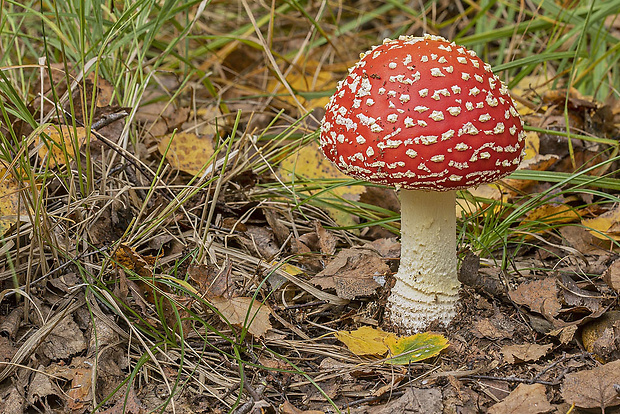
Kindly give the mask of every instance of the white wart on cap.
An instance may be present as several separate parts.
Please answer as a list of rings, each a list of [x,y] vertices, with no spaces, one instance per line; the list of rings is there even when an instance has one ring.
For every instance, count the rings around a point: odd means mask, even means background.
[[[342,171],[354,177],[372,182],[410,189],[445,191],[462,189],[497,180],[515,170],[520,162],[524,139],[523,127],[519,116],[504,84],[474,52],[438,36],[426,35],[422,37],[401,37],[397,40],[386,39],[384,43],[361,55],[360,61],[351,69],[347,78],[339,83],[337,91],[326,107],[326,114],[321,127],[320,144],[324,153]]]

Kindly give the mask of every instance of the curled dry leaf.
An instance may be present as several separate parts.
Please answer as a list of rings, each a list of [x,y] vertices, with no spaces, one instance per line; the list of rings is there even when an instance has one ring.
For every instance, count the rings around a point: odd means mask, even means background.
[[[516,389],[511,392],[504,400],[492,406],[488,411],[489,414],[519,414],[523,413],[540,414],[552,412],[554,408],[549,402],[546,396],[546,390],[544,385],[540,384],[519,384]]]
[[[620,359],[590,370],[586,370],[568,374],[565,378],[562,387],[562,396],[566,402],[581,408],[605,408],[620,405],[620,394],[615,390],[614,385],[620,383]]]
[[[616,260],[607,268],[603,274],[603,279],[608,286],[620,294],[620,260]]]

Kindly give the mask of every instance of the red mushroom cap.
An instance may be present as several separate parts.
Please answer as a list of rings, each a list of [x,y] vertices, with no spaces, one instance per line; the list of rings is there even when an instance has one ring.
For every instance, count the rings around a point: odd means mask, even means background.
[[[524,136],[522,123],[506,87],[484,62],[473,52],[437,36],[427,35],[423,37],[401,37],[397,40],[386,39],[382,44],[361,55],[361,60],[351,69],[347,78],[340,82],[336,92],[326,107],[326,114],[321,126],[320,145],[325,155],[343,172],[359,179],[411,189],[444,191],[467,188],[502,178],[518,167],[523,149]]]

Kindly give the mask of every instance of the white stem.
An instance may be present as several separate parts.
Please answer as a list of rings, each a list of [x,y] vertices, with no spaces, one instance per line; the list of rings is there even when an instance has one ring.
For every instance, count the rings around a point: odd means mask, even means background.
[[[396,283],[392,290],[389,302],[392,322],[408,331],[422,331],[435,319],[447,324],[455,315],[455,303],[458,298],[459,283],[457,277],[455,191],[441,192],[430,192],[414,190],[400,190],[401,206],[401,257],[399,269],[395,276]]]

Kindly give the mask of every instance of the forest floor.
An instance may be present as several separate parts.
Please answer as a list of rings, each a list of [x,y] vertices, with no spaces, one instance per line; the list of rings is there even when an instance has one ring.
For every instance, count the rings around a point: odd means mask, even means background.
[[[620,5],[610,2],[579,3],[542,1],[541,5],[459,1],[355,3],[355,7],[337,2],[158,1],[87,3],[75,1],[52,5],[4,3],[0,21],[0,179],[0,413],[44,412],[153,413],[554,413],[620,412],[620,178],[618,174],[620,126]],[[361,53],[384,38],[435,33],[475,50],[509,86],[527,130],[526,155],[518,171],[500,182],[460,192],[456,208],[460,287],[457,316],[449,325],[431,324],[424,336],[408,335],[392,325],[385,308],[400,257],[398,192],[391,188],[364,184],[343,175],[320,154],[317,132],[329,98]],[[422,357],[395,360],[386,337],[404,344],[406,352],[429,351]]]

